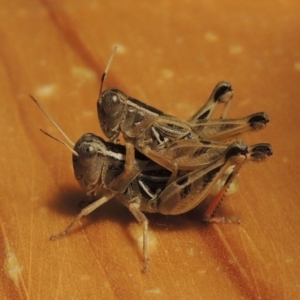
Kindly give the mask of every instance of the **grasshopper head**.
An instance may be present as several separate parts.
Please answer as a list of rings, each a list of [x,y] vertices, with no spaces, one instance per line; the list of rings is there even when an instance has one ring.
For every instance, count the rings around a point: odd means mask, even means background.
[[[73,155],[73,166],[75,177],[78,182],[83,189],[87,191],[88,194],[95,193],[102,182],[101,179],[102,171],[105,160],[106,150],[106,145],[104,140],[97,136],[91,133],[87,133],[82,136],[75,144],[74,149],[78,155]]]
[[[121,123],[124,117],[126,107],[126,103],[127,95],[121,91],[115,88],[109,88],[102,92],[100,97],[97,102],[97,109],[101,127],[104,133],[110,140],[114,140],[119,136]]]

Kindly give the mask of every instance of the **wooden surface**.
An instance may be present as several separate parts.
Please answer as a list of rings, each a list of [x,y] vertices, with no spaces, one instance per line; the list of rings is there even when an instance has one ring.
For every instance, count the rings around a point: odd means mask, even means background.
[[[2,1],[0,15],[1,44],[0,49],[1,129],[0,273],[0,299],[297,299],[300,291],[299,227],[300,207],[299,199],[300,53],[299,37],[300,27],[300,1],[210,1],[143,1],[122,5],[123,1],[70,1],[46,0]],[[99,79],[114,45],[119,45],[118,52],[112,64],[105,87],[115,86],[127,93],[169,113],[186,119],[206,100],[212,89],[219,80],[226,79],[233,84],[235,95],[229,117],[241,117],[257,111],[267,111],[271,120],[266,130],[244,137],[246,143],[271,142],[275,154],[264,164],[248,164],[242,171],[239,191],[224,201],[219,212],[226,216],[237,215],[244,221],[241,225],[202,225],[200,208],[180,216],[150,215],[151,245],[151,270],[146,274],[141,273],[142,257],[138,242],[142,232],[132,215],[116,201],[108,203],[80,222],[70,235],[55,242],[49,242],[50,235],[64,229],[79,210],[78,202],[88,199],[74,179],[69,150],[39,133],[39,127],[59,136],[57,132],[28,97],[29,92],[35,95],[51,115],[75,142],[85,131],[101,134],[95,107],[99,86]]]

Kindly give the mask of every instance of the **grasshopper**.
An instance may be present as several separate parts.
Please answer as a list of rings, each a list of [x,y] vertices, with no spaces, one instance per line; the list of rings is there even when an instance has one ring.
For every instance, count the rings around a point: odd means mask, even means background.
[[[228,168],[233,168],[225,183],[208,208],[204,216],[204,221],[211,222],[239,222],[238,218],[215,217],[214,213],[228,188],[246,161],[252,161],[259,162],[264,161],[273,153],[270,144],[263,143],[248,147],[241,140],[228,145],[225,150],[219,147],[220,154],[209,164],[202,168],[180,174],[178,173],[176,178],[171,184],[167,184],[172,173],[137,151],[135,151],[134,166],[134,171],[126,182],[120,175],[124,173],[126,158],[126,148],[121,145],[105,141],[101,138],[91,133],[85,134],[74,144],[45,111],[37,101],[32,97],[35,102],[53,124],[67,139],[67,143],[46,134],[67,146],[73,153],[73,165],[75,178],[88,195],[96,196],[98,189],[102,190],[102,196],[83,209],[67,227],[64,231],[50,237],[52,241],[67,234],[71,229],[82,217],[87,215],[114,197],[128,208],[143,228],[143,245],[144,271],[148,270],[149,266],[148,247],[148,220],[144,213],[159,213],[167,215],[175,215],[187,212],[196,206],[205,199],[214,185],[225,173]]]
[[[134,157],[134,147],[149,158],[172,172],[169,183],[175,179],[178,170],[190,170],[205,166],[211,162],[210,156],[199,154],[207,152],[202,149],[212,148],[225,147],[223,143],[219,144],[218,142],[225,142],[246,132],[263,129],[269,121],[267,114],[263,112],[253,114],[241,119],[224,119],[228,110],[233,95],[233,91],[230,83],[223,81],[218,83],[207,101],[187,122],[173,116],[165,114],[161,111],[127,95],[119,89],[111,88],[102,91],[105,79],[114,54],[116,50],[116,47],[103,74],[101,81],[99,96],[97,102],[97,107],[98,115],[101,127],[104,133],[112,142],[116,142],[121,132],[126,142],[126,154],[125,173],[130,173],[133,167]],[[216,108],[222,102],[225,106],[221,119],[215,120],[210,119]]]

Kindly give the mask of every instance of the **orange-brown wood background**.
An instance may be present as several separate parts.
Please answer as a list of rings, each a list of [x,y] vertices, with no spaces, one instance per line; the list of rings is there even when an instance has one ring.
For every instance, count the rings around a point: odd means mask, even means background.
[[[300,263],[299,254],[300,222],[299,178],[300,172],[299,154],[300,102],[300,1],[249,1],[220,1],[214,0],[192,1],[115,1],[62,1],[54,0],[2,1],[0,3],[0,89],[1,181],[0,222],[1,226],[0,247],[0,299],[296,299],[300,292]],[[106,87],[116,86],[128,94],[144,101],[170,114],[186,119],[205,101],[216,83],[224,79],[232,83],[236,93],[228,117],[241,117],[257,111],[267,111],[271,120],[266,130],[244,137],[246,143],[271,142],[275,154],[264,164],[249,164],[242,169],[240,188],[236,194],[227,197],[221,206],[220,214],[240,216],[243,221],[242,225],[202,225],[200,209],[178,216],[150,215],[151,245],[151,265],[148,274],[142,274],[142,256],[138,245],[141,229],[127,209],[114,201],[108,203],[80,222],[70,235],[55,242],[49,242],[50,235],[63,229],[79,211],[78,202],[87,199],[74,179],[69,150],[38,132],[40,127],[58,136],[54,128],[28,97],[29,92],[35,95],[51,115],[74,141],[87,131],[102,135],[97,119],[96,104],[100,78],[114,45],[120,45],[106,81]]]

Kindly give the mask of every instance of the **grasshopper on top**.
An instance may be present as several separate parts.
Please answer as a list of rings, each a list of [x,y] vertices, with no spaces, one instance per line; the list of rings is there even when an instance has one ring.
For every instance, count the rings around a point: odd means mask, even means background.
[[[157,109],[127,95],[119,89],[111,88],[102,91],[103,86],[107,71],[113,57],[111,57],[107,68],[102,78],[99,96],[97,103],[97,108],[100,124],[104,133],[111,141],[116,142],[120,134],[122,134],[126,142],[127,153],[125,170],[131,170],[135,148],[165,168],[173,172],[173,179],[178,170],[190,170],[205,166],[211,162],[211,158],[206,153],[203,149],[223,147],[227,146],[223,143],[243,133],[264,128],[269,120],[267,114],[263,112],[253,114],[241,119],[224,119],[233,95],[233,91],[231,85],[227,82],[222,81],[217,84],[207,102],[187,121],[168,115]],[[219,103],[223,103],[225,106],[221,119],[210,119]]]

